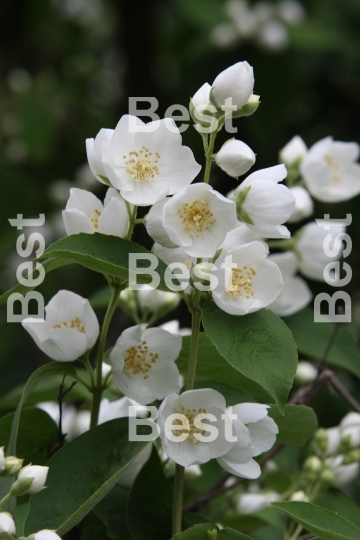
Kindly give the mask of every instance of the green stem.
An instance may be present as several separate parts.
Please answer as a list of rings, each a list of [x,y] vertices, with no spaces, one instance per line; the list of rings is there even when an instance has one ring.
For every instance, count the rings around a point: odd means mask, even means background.
[[[290,540],[297,540],[299,536],[303,529],[302,525],[299,524],[295,530],[294,532],[289,539]]]
[[[210,135],[210,139],[206,154],[206,161],[204,175],[204,183],[208,184],[209,182],[210,176],[211,164],[213,157],[213,152],[215,141],[217,134],[217,130],[213,130]]]
[[[94,427],[97,425],[102,394],[104,388],[102,378],[102,366],[106,340],[110,323],[118,302],[118,299],[122,286],[118,285],[112,285],[112,296],[106,312],[100,336],[99,341],[96,368],[96,380],[92,390],[93,396],[91,411],[91,415],[90,428]]]
[[[198,289],[194,289],[193,301],[190,308],[192,315],[192,329],[190,350],[188,370],[186,384],[186,390],[192,390],[194,386],[198,349],[201,318],[201,312],[199,304],[200,298],[200,292]],[[173,535],[177,534],[181,532],[182,520],[183,499],[184,483],[184,467],[176,464],[173,497],[173,510],[172,514],[173,518]]]
[[[11,497],[10,493],[6,495],[0,502],[0,512],[2,507]]]
[[[126,238],[127,240],[131,240],[135,224],[137,220],[136,221],[137,210],[137,206],[134,206],[133,210],[131,212],[130,206],[127,202],[127,207],[129,216],[129,220],[130,220],[128,233]]]

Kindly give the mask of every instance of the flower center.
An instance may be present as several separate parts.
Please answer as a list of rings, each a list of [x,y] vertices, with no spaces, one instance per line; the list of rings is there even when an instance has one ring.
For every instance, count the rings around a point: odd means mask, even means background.
[[[185,429],[177,429],[172,432],[177,438],[183,434],[188,434],[187,440],[193,442],[197,445],[201,442],[195,436],[195,434],[200,434],[204,436],[206,434],[206,430],[196,427],[194,423],[195,418],[198,417],[198,420],[202,420],[206,418],[207,411],[203,408],[195,409],[186,409],[182,406],[176,410],[177,413],[182,415],[186,417],[189,423],[189,429],[183,428]],[[178,418],[173,421],[173,425],[183,425],[182,419]]]
[[[53,325],[53,328],[57,329],[60,328],[74,328],[80,332],[85,334],[85,328],[80,318],[76,317],[68,323],[66,322],[61,322],[63,323]]]
[[[135,150],[131,151],[126,155],[122,155],[127,167],[126,172],[136,181],[143,182],[156,177],[159,173],[158,163],[161,157],[160,152],[154,152],[154,155],[144,144],[139,151]]]
[[[124,352],[124,371],[130,371],[134,375],[142,374],[144,379],[148,379],[149,377],[148,373],[156,361],[159,357],[159,354],[150,352],[148,347],[146,341],[140,341],[136,346],[132,346]]]
[[[252,287],[253,283],[253,277],[256,273],[255,269],[251,267],[244,266],[243,268],[236,268],[232,269],[232,273],[227,287],[227,292],[232,296],[236,298],[244,296],[248,299],[252,296],[254,296],[255,292]]]
[[[325,155],[325,157],[324,158],[330,170],[330,171],[332,178],[332,182],[333,184],[337,184],[342,182],[342,178],[339,174],[339,170],[340,168],[339,164],[335,163],[333,159],[330,155]]]
[[[198,200],[196,199],[191,204],[185,203],[178,211],[182,222],[185,226],[186,231],[188,232],[190,237],[199,237],[201,233],[208,230],[216,222],[216,218],[214,218],[213,214],[209,209],[209,203],[202,199]]]
[[[101,213],[99,210],[95,209],[93,213],[89,216],[92,222],[95,229],[97,230],[99,225],[99,219],[101,215]]]

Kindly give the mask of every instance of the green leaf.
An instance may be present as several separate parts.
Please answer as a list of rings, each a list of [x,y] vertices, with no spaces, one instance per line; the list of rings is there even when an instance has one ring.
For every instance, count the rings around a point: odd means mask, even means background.
[[[41,256],[40,259],[49,257],[67,260],[73,263],[78,263],[94,271],[127,280],[129,279],[129,254],[150,255],[150,252],[136,243],[117,237],[98,233],[92,234],[81,233],[64,238],[50,245]],[[137,275],[137,283],[151,283],[151,277],[146,273],[149,263],[149,259],[139,259],[137,262],[137,268],[145,273]],[[166,269],[166,264],[158,259],[158,265],[155,271],[159,274],[160,280],[160,288],[168,290],[164,283],[164,273]]]
[[[57,443],[57,427],[55,423],[46,412],[38,408],[32,407],[22,409],[19,424],[19,434],[17,444],[17,456],[24,459],[24,464],[32,463],[38,465],[44,465],[49,458],[49,452],[53,446]],[[0,446],[7,446],[13,420],[14,412],[0,418]]]
[[[307,308],[290,317],[286,317],[285,321],[292,332],[298,347],[299,352],[317,360],[321,360],[327,347],[334,330],[334,323],[315,323],[314,320],[313,310]],[[340,328],[328,355],[327,362],[331,365],[342,368],[359,377],[360,377],[360,352],[359,348],[352,338],[344,328]]]
[[[177,534],[173,536],[173,540],[252,540],[249,536],[229,528],[225,528],[221,530],[214,524],[199,524],[181,533]]]
[[[36,287],[31,287],[24,285],[24,281],[22,281],[0,296],[0,305],[5,304],[11,294],[15,293],[19,293],[24,296],[27,293],[33,290]],[[58,268],[71,264],[71,261],[64,260],[58,259],[49,259],[42,263],[45,270],[46,274]],[[38,274],[37,270],[33,271],[28,277],[28,279],[32,277],[36,278]]]
[[[304,446],[308,440],[312,437],[318,426],[317,418],[312,408],[306,406],[292,405],[285,405],[285,414],[282,416],[276,407],[272,406],[268,413],[274,420],[279,428],[279,433],[277,436],[277,442],[294,446]]]
[[[197,364],[196,376],[198,380],[207,380],[209,379],[230,385],[241,390],[255,399],[264,403],[272,401],[270,394],[265,391],[262,387],[245,376],[235,369],[231,367],[219,353],[215,346],[210,340],[205,333],[201,333],[199,339],[198,359]],[[176,361],[180,372],[185,376],[187,375],[191,336],[187,336],[183,338],[183,344],[179,357]]]
[[[147,443],[143,442],[128,442],[128,418],[123,418],[107,422],[87,432],[73,440],[57,452],[48,462],[49,472],[46,485],[47,489],[31,497],[28,517],[25,526],[25,535],[29,535],[41,529],[54,529],[61,536],[73,527],[98,504],[113,487],[121,476]],[[138,433],[144,434],[148,431],[145,426],[138,426]]]
[[[296,346],[291,333],[283,321],[271,311],[263,309],[257,312],[244,316],[236,316],[230,315],[221,310],[212,301],[204,300],[201,304],[205,332],[221,354],[233,368],[260,385],[271,394],[279,408],[283,413],[288,394],[291,388],[297,365],[297,353]]]
[[[273,506],[283,511],[295,521],[303,526],[308,531],[318,535],[322,540],[359,540],[360,536],[360,528],[342,517],[333,512],[310,503],[302,502],[281,502],[277,503],[273,503]]]

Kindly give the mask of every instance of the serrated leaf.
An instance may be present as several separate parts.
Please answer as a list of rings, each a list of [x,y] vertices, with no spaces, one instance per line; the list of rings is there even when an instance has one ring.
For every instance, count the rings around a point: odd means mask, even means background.
[[[277,409],[276,406],[272,406],[268,413],[275,421],[279,428],[279,433],[277,436],[277,442],[294,446],[304,446],[317,429],[318,425],[317,418],[312,408],[306,406],[294,405],[285,405],[285,414],[282,416]]]
[[[114,276],[126,281],[129,279],[129,254],[150,255],[158,260],[158,265],[155,271],[159,274],[160,280],[159,288],[168,290],[164,282],[164,273],[166,269],[165,263],[152,254],[147,250],[136,243],[117,237],[98,233],[92,234],[81,233],[64,238],[50,245],[41,256],[40,259],[49,257],[59,259],[67,260],[74,263],[78,263],[90,269],[107,275]],[[144,258],[137,261],[137,268],[144,273],[149,266],[149,260]],[[151,277],[147,273],[139,274],[137,276],[137,283],[151,283]]]
[[[48,461],[49,471],[46,486],[48,488],[31,497],[28,516],[25,526],[25,535],[29,535],[43,529],[54,529],[61,536],[67,532],[85,517],[105,496],[114,486],[120,477],[141,451],[147,443],[143,442],[128,442],[128,418],[122,418],[107,422],[81,435],[62,448]],[[138,434],[147,434],[146,426],[138,426]]]
[[[304,502],[280,502],[278,503],[273,503],[273,506],[283,511],[295,521],[301,525],[308,531],[318,535],[322,540],[359,540],[360,536],[360,528],[337,514],[313,504]]]
[[[10,296],[14,293],[18,293],[24,296],[27,293],[33,290],[36,287],[31,287],[24,285],[24,281],[20,282],[9,290],[4,293],[0,296],[0,305],[5,304]],[[58,268],[71,264],[71,261],[64,260],[58,259],[49,259],[41,263],[45,270],[46,274]],[[28,277],[28,279],[35,276],[38,272],[36,269],[34,273],[33,271]]]
[[[314,323],[314,317],[313,310],[307,308],[290,317],[286,317],[285,321],[292,332],[298,347],[299,352],[318,360],[321,360],[326,350],[334,330],[334,323]],[[342,368],[359,377],[360,377],[360,352],[359,348],[353,339],[344,328],[340,328],[327,357],[327,362],[331,365]]]
[[[210,378],[221,383],[230,384],[244,392],[249,396],[265,403],[272,401],[270,394],[265,391],[262,387],[233,368],[225,360],[205,333],[201,333],[199,337],[199,343],[197,367],[196,374],[197,380],[207,380]],[[190,348],[190,335],[183,338],[182,349],[176,362],[178,366],[180,373],[186,376],[188,368],[188,364]]]
[[[288,394],[291,388],[297,365],[297,348],[291,333],[283,321],[271,311],[263,309],[257,312],[243,316],[230,315],[221,310],[212,302],[204,299],[201,304],[205,332],[221,354],[233,368],[263,387],[274,398],[279,410],[283,413]]]

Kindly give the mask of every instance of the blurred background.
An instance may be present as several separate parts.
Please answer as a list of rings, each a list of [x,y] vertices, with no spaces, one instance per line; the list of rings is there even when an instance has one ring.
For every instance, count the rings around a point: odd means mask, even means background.
[[[188,106],[189,99],[204,82],[211,83],[218,73],[235,62],[246,60],[255,67],[255,93],[261,95],[261,105],[254,116],[235,121],[239,131],[237,137],[245,141],[257,155],[256,169],[277,164],[279,150],[297,133],[310,145],[329,134],[337,140],[360,142],[360,0],[290,0],[246,3],[240,0],[2,0],[0,6],[0,40],[2,52],[0,62],[0,174],[2,186],[0,201],[1,243],[0,294],[16,283],[16,269],[22,260],[17,256],[15,248],[18,232],[7,220],[21,214],[28,218],[45,212],[46,224],[40,229],[48,244],[64,236],[61,214],[72,186],[91,190],[102,198],[105,190],[92,175],[86,163],[85,138],[95,137],[101,127],[114,128],[122,114],[128,112],[128,96],[155,96],[159,101],[158,114],[162,117],[168,106],[178,103]],[[6,323],[6,307],[2,305],[0,313],[0,394],[7,393],[15,384],[25,381],[31,372],[47,360],[19,324]],[[360,228],[359,197],[349,202],[329,206],[316,202],[315,218],[327,213],[336,219],[352,212],[353,222],[349,229],[353,242],[353,250],[348,260],[353,270],[353,278],[347,289],[352,296],[354,309],[353,324],[347,326],[357,340],[359,332],[359,256]],[[68,266],[49,275],[41,287],[46,302],[60,289],[68,289],[88,297],[106,284],[101,276],[77,266]],[[201,139],[192,126],[183,135],[183,142],[192,148],[199,163],[203,163]],[[234,182],[219,170],[214,170],[213,185],[224,194],[234,187]],[[110,340],[114,340],[129,320],[119,315],[113,326]],[[141,226],[134,239],[150,247],[151,243]],[[171,318],[179,318],[188,327],[187,313],[182,305]],[[323,284],[312,282],[313,293],[330,289]],[[226,133],[220,133],[218,145],[226,139]]]

